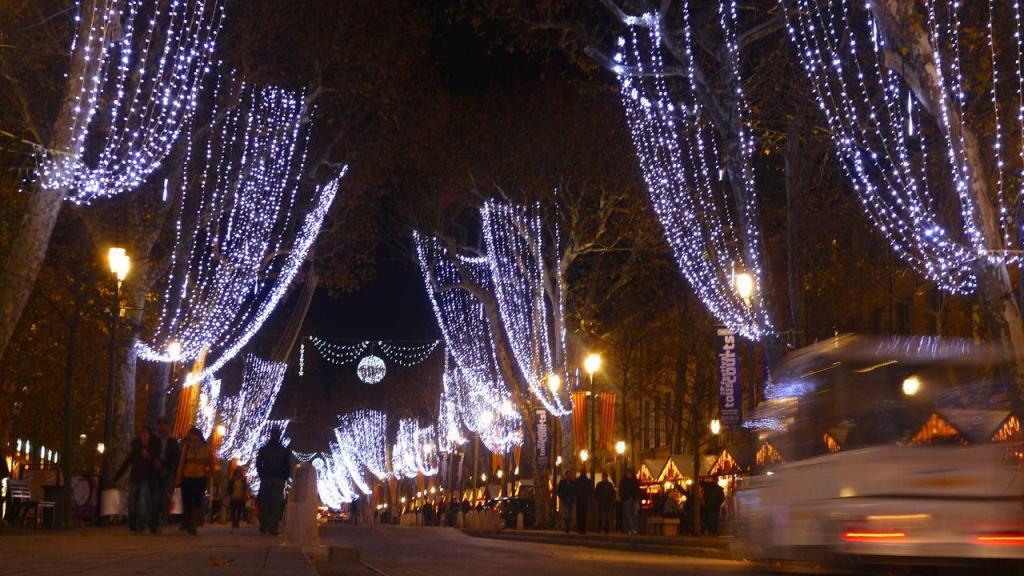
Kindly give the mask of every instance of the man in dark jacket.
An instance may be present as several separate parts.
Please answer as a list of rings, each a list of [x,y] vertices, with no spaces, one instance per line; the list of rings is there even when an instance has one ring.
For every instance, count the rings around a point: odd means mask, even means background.
[[[577,531],[582,534],[586,533],[588,509],[594,492],[594,487],[584,467],[574,482],[574,497],[576,509],[576,515]]]
[[[556,492],[560,503],[563,520],[564,530],[567,534],[571,531],[572,521],[572,510],[574,502],[574,488],[570,470],[566,470],[563,477],[559,482],[556,488]]]
[[[149,426],[143,426],[138,435],[132,442],[129,454],[114,476],[115,480],[121,477],[130,466],[129,483],[129,528],[133,531],[144,531],[147,525],[153,533],[157,532],[159,521],[159,511],[152,507],[153,500],[151,492],[154,486],[161,467],[158,457],[159,446]]]
[[[627,468],[621,482],[620,493],[620,499],[622,503],[623,515],[623,522],[622,529],[625,534],[637,534],[637,522],[640,491],[639,484],[634,471],[632,468]]]
[[[616,494],[615,487],[609,479],[607,472],[604,472],[601,482],[598,483],[595,489],[595,496],[597,505],[598,517],[598,530],[609,534],[613,523],[614,509]]]
[[[158,418],[157,425],[156,441],[159,447],[158,452],[158,458],[162,465],[152,491],[153,503],[153,509],[158,513],[158,518],[167,519],[169,515],[168,510],[170,501],[173,496],[177,467],[180,457],[180,448],[177,440],[170,435],[170,424],[167,418]]]
[[[708,534],[715,536],[719,535],[719,516],[721,507],[725,499],[724,489],[716,482],[707,482],[704,488],[704,504],[706,512],[707,525],[706,529]]]
[[[285,484],[291,476],[291,453],[281,444],[281,431],[279,427],[275,426],[271,429],[269,441],[259,449],[256,461],[257,472],[260,478],[259,501],[259,528],[261,533],[269,532],[273,535],[277,535],[282,513]]]

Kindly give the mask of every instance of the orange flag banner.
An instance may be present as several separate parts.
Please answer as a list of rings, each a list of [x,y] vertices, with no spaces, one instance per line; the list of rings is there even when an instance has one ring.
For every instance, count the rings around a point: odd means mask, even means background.
[[[572,418],[573,424],[573,434],[574,444],[577,452],[587,446],[586,410],[587,400],[586,392],[582,391],[575,391],[571,395],[573,406]]]
[[[194,375],[202,372],[205,366],[206,350],[202,350],[195,361],[190,371],[186,376],[180,390],[172,435],[177,438],[184,438],[189,430],[194,424],[199,403],[200,383],[194,381]]]

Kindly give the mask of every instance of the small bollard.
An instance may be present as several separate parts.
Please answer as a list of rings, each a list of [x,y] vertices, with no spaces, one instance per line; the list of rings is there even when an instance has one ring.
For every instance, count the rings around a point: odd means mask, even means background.
[[[317,513],[319,501],[316,488],[316,478],[311,466],[307,462],[295,466],[292,484],[288,499],[285,521],[285,544],[299,546],[316,546],[319,540],[318,533]]]

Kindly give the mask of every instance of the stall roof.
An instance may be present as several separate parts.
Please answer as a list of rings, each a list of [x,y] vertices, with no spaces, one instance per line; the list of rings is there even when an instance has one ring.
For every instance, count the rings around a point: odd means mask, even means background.
[[[638,472],[638,477],[641,483],[657,483],[661,472],[665,465],[662,459],[645,459],[641,464],[640,470]],[[645,471],[646,469],[646,474],[649,478],[645,476]]]
[[[1004,426],[1011,417],[1011,413],[1007,410],[959,409],[937,409],[929,417],[915,434],[911,440],[916,443],[926,443],[932,441],[935,437],[946,438],[958,437],[961,441],[969,443],[982,443],[990,441]]]
[[[686,478],[694,479],[693,466],[693,455],[685,454],[673,454],[667,459],[658,476],[658,482],[675,479],[676,475]]]

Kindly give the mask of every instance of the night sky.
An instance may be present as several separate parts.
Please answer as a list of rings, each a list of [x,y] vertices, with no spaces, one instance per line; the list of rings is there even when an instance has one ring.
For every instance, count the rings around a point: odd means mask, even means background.
[[[365,340],[421,341],[439,339],[440,334],[409,239],[411,230],[393,227],[393,217],[386,197],[379,216],[383,228],[396,236],[378,246],[373,269],[374,278],[353,292],[335,293],[323,288],[317,290],[301,331],[302,338],[315,336],[327,339],[358,341]],[[305,351],[306,371],[302,379],[297,375],[298,345],[293,352],[289,370],[275,414],[292,418],[290,433],[298,449],[319,449],[326,440],[325,431],[338,415],[357,408],[371,408],[434,419],[443,365],[441,346],[423,364],[408,369],[389,363],[387,377],[378,385],[366,385],[355,376],[355,364],[334,367],[321,359],[313,346],[307,342]],[[449,94],[464,97],[487,97],[503,91],[528,89],[546,82],[561,84],[564,80],[559,73],[545,78],[543,72],[552,72],[552,65],[565,72],[564,63],[538,60],[521,54],[489,50],[489,39],[478,35],[465,24],[451,21],[438,16],[429,58],[440,76],[440,84]],[[292,311],[295,293],[277,313],[275,327]],[[348,218],[352,214],[339,214],[336,206],[332,218]],[[273,339],[276,335],[272,329],[265,336]]]

